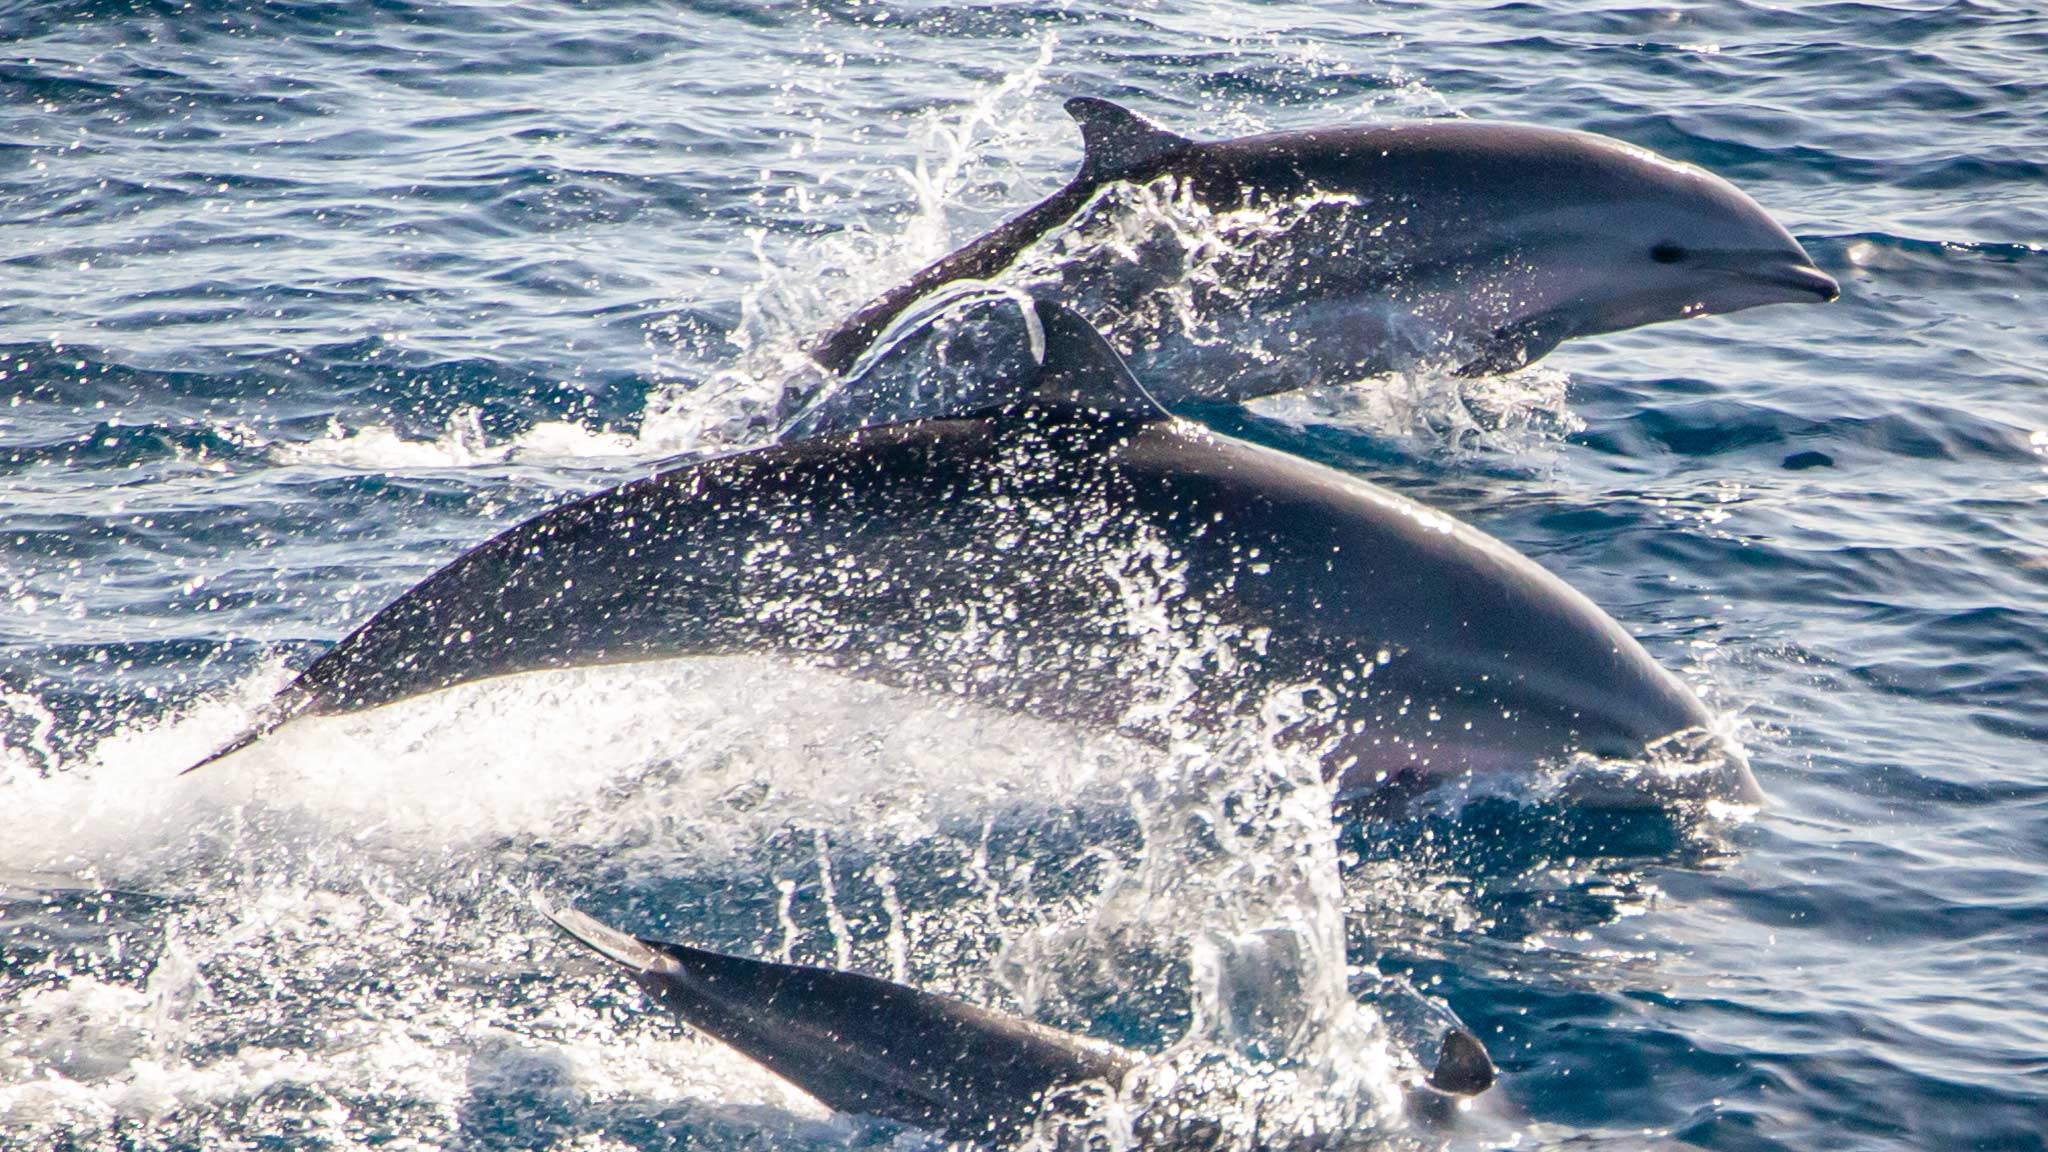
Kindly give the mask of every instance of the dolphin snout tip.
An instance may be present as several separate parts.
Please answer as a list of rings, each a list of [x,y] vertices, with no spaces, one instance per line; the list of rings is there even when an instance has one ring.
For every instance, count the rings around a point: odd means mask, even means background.
[[[1717,741],[1717,750],[1722,759],[1726,795],[1726,799],[1732,802],[1757,808],[1765,806],[1767,797],[1751,769],[1747,754],[1734,740],[1724,737]]]
[[[1839,282],[1806,259],[1787,261],[1762,273],[1759,278],[1788,292],[1790,302],[1811,300],[1823,303],[1834,302],[1841,294]]]
[[[1816,268],[1808,266],[1804,271],[1810,279],[1810,285],[1824,303],[1833,302],[1839,299],[1841,294],[1840,286],[1837,280]]]
[[[1717,720],[1712,725],[1676,733],[1669,739],[1652,743],[1653,754],[1659,751],[1696,770],[1685,790],[1692,798],[1761,809],[1767,804],[1767,796],[1753,772],[1746,749],[1724,720]]]
[[[1596,769],[1571,782],[1569,793],[1573,799],[1599,807],[1650,807],[1673,802],[1709,802],[1753,809],[1766,808],[1769,799],[1751,769],[1748,754],[1738,739],[1718,721],[1688,727],[1636,746],[1634,752],[1616,756],[1624,774],[1615,778]]]

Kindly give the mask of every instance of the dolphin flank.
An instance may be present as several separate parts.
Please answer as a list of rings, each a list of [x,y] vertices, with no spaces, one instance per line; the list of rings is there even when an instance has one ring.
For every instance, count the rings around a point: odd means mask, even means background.
[[[1145,1057],[1124,1048],[864,975],[828,969],[751,960],[622,933],[574,909],[542,906],[538,908],[564,933],[625,970],[637,984],[689,1025],[731,1046],[835,1110],[880,1117],[940,1132],[950,1139],[1004,1144],[1023,1136],[1042,1115],[1084,1112],[1089,1086],[1113,1095]],[[1425,1117],[1444,1101],[1483,1092],[1494,1083],[1495,1068],[1476,1036],[1455,1026],[1444,1035],[1439,1063],[1425,1084],[1410,1087],[1410,1100]],[[1150,1123],[1140,1116],[1137,1132],[1145,1145]],[[1184,1127],[1196,1118],[1175,1116]]]
[[[1065,105],[1082,130],[1085,156],[1073,180],[1044,201],[882,294],[814,343],[811,355],[830,372],[848,374],[898,316],[946,285],[1010,275],[1033,293],[1071,305],[1105,333],[1166,404],[1193,398],[1240,400],[1317,383],[1340,383],[1416,364],[1443,363],[1469,373],[1503,371],[1535,361],[1569,338],[1777,303],[1832,301],[1839,287],[1763,209],[1724,179],[1632,145],[1586,132],[1451,119],[1283,132],[1206,142],[1175,135],[1106,100],[1076,97]],[[1034,245],[1067,228],[1060,249],[1026,268]],[[1150,185],[1159,195],[1117,196]]]
[[[1675,735],[1712,730],[1714,716],[1610,617],[1551,573],[1477,530],[1356,477],[1169,416],[1131,377],[1099,335],[1072,311],[1039,302],[1029,309],[1044,359],[982,410],[787,443],[691,464],[547,511],[470,551],[383,609],[303,671],[218,758],[296,716],[353,712],[487,677],[544,669],[698,655],[760,654],[1152,741],[1244,735],[1278,701],[1293,717],[1275,737],[1310,752],[1348,794],[1469,773],[1518,773],[1577,754],[1637,759]],[[1691,778],[1747,800],[1759,796],[1738,748],[1715,743],[1714,768]]]

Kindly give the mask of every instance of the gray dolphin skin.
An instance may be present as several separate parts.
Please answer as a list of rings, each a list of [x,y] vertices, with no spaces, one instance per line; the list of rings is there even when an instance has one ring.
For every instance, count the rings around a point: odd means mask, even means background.
[[[476,548],[389,605],[310,666],[217,759],[297,715],[349,713],[482,678],[542,669],[686,656],[757,653],[1163,743],[1179,735],[1237,735],[1282,697],[1301,697],[1283,737],[1313,751],[1347,794],[1469,773],[1519,772],[1576,753],[1634,759],[1673,734],[1710,732],[1713,715],[1611,618],[1555,576],[1486,535],[1384,489],[1309,461],[1219,435],[1169,415],[1134,381],[1099,335],[1071,310],[1033,305],[1043,361],[1004,401],[960,417],[919,420],[783,444],[684,466],[547,512]],[[1760,796],[1739,749],[1719,746],[1711,787],[1743,800]]]
[[[897,317],[947,284],[1009,276],[1034,294],[1070,305],[1103,331],[1163,402],[1245,399],[1319,383],[1336,384],[1407,367],[1441,365],[1472,374],[1508,370],[1535,361],[1566,339],[1770,304],[1834,300],[1839,287],[1760,206],[1719,176],[1610,138],[1578,131],[1450,119],[1285,132],[1202,143],[1167,132],[1109,101],[1078,97],[1065,104],[1083,131],[1085,154],[1077,176],[1055,194],[871,302],[813,345],[812,357],[830,372],[847,374]],[[1026,255],[1058,232],[1056,252]]]
[[[1028,1134],[1035,1121],[1050,1114],[1084,1112],[1089,1088],[1114,1094],[1145,1057],[1124,1048],[864,975],[828,969],[751,960],[620,932],[573,908],[539,908],[566,935],[621,967],[642,988],[689,1025],[743,1053],[836,1111],[880,1117],[941,1133],[950,1139],[1000,1145]],[[1443,1038],[1438,1064],[1426,1082],[1409,1088],[1410,1113],[1426,1121],[1451,1115],[1451,1101],[1486,1091],[1495,1081],[1495,1067],[1475,1035],[1454,1027]],[[1186,1147],[1186,1129],[1203,1130],[1198,1118],[1178,1116],[1173,1119],[1183,1138],[1170,1143]],[[1140,1143],[1154,1147],[1170,1142],[1157,1137],[1140,1116]]]
[[[1134,381],[1100,335],[1072,311],[1039,302],[1030,313],[1043,359],[1003,401],[962,416],[918,420],[771,446],[687,465],[553,509],[477,547],[390,604],[303,671],[217,759],[297,715],[351,713],[470,681],[524,671],[697,655],[757,654],[1155,742],[1251,736],[1310,751],[1345,793],[1360,795],[1466,773],[1520,773],[1575,754],[1636,759],[1677,733],[1711,733],[1715,717],[1609,616],[1554,575],[1489,536],[1392,492],[1320,464],[1223,436],[1167,413]],[[1692,778],[1745,801],[1760,796],[1739,749],[1726,745]]]
[[[541,909],[565,933],[625,969],[641,987],[691,1026],[736,1049],[835,1110],[884,1118],[943,1133],[951,1139],[1002,1143],[1021,1135],[1062,1090],[1097,1084],[1113,1092],[1142,1057],[1121,1048],[857,973],[751,960],[621,933],[573,909]]]

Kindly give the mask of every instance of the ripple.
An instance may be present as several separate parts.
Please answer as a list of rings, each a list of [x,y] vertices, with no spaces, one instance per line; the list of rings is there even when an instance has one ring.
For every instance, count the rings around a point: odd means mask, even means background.
[[[1044,773],[1103,769],[1065,733],[1021,733],[754,678],[618,692],[565,688],[400,724],[390,757],[332,746],[184,792],[150,766],[444,560],[540,508],[718,442],[720,396],[773,410],[779,359],[864,296],[1060,184],[1080,155],[1062,97],[1103,94],[1207,137],[1404,116],[1478,115],[1605,131],[1727,174],[1787,223],[1846,293],[1829,309],[1771,309],[1569,343],[1527,380],[1405,382],[1406,391],[1289,397],[1273,411],[1197,410],[1201,420],[1398,487],[1488,529],[1568,577],[1735,713],[1772,806],[1745,824],[1682,811],[1619,817],[1489,801],[1405,817],[1350,812],[1339,831],[1351,991],[1369,1006],[1382,978],[1474,1026],[1495,1054],[1522,1139],[1595,1148],[2038,1147],[2048,858],[2048,533],[2044,435],[2048,23],[2024,6],[1960,3],[1317,5],[714,2],[335,5],[304,0],[67,0],[1,8],[0,246],[0,797],[49,817],[0,829],[10,868],[35,844],[134,874],[43,889],[0,875],[1,1104],[33,1116],[29,1147],[121,1137],[146,1148],[260,1139],[674,1142],[879,1149],[894,1133],[824,1117],[749,1065],[677,1035],[634,994],[557,954],[494,885],[530,875],[588,889],[624,921],[750,953],[850,959],[1134,1043],[1171,1044],[1193,1017],[1178,943],[1228,920],[1226,892],[1174,887],[1218,860],[1195,832],[1153,856],[1120,799],[1048,802]],[[817,821],[743,843],[801,792]],[[577,740],[646,745],[644,762],[594,757]],[[920,790],[982,797],[940,821]],[[842,786],[891,799],[833,809]],[[571,741],[538,764],[520,742]]]

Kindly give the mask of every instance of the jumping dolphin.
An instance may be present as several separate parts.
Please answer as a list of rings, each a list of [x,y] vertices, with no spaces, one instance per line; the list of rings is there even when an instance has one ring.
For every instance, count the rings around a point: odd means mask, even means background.
[[[953,1140],[1003,1144],[1025,1134],[1042,1115],[1083,1111],[1089,1086],[1114,1094],[1145,1057],[1121,1047],[856,973],[751,960],[623,933],[571,908],[540,908],[564,933],[624,969],[638,985],[691,1026],[736,1049],[835,1110],[888,1119],[942,1133]],[[1475,1096],[1491,1086],[1497,1073],[1482,1044],[1470,1032],[1454,1027],[1444,1036],[1437,1066],[1425,1083],[1410,1088],[1411,1111],[1429,1117],[1445,1097]]]
[[[1039,302],[1030,309],[1037,361],[1006,397],[968,415],[906,422],[766,447],[687,465],[547,511],[474,549],[396,600],[306,668],[218,758],[299,715],[349,713],[482,678],[540,669],[696,655],[767,654],[898,686],[974,699],[1011,711],[1122,732],[1147,741],[1235,736],[1279,716],[1267,737],[1310,751],[1348,794],[1468,773],[1519,772],[1576,754],[1637,759],[1675,734],[1710,732],[1714,716],[1610,617],[1557,577],[1487,535],[1367,481],[1170,416],[1132,378],[1099,334],[1072,311]],[[1718,746],[1691,778],[1750,801],[1759,794],[1738,748]]]
[[[1241,400],[1316,383],[1340,383],[1432,360],[1471,374],[1512,369],[1541,358],[1565,339],[1776,303],[1832,301],[1839,287],[1758,204],[1720,177],[1629,144],[1585,132],[1458,119],[1282,132],[1203,143],[1173,134],[1106,100],[1076,97],[1064,105],[1083,132],[1084,158],[1074,179],[1040,204],[938,261],[870,303],[813,344],[812,357],[830,372],[846,374],[904,310],[948,284],[1010,276],[1075,308],[1103,331],[1165,404],[1196,398]],[[1070,223],[1057,251],[1019,260]],[[1149,184],[1155,195],[1116,195]]]

